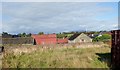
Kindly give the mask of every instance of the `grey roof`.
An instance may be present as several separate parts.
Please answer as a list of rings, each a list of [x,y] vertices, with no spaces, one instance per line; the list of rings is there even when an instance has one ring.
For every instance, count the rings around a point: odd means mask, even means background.
[[[77,33],[75,34],[69,38],[69,40],[73,40],[78,37],[81,33]]]
[[[69,38],[69,40],[73,40],[79,36],[80,35],[85,35],[85,37],[90,38],[92,38],[83,33],[77,33],[75,34]]]

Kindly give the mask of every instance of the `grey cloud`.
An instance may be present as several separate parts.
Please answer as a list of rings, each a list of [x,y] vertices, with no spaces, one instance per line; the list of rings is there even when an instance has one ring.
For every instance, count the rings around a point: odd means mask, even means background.
[[[84,29],[78,25],[87,25],[87,28],[90,29],[96,30],[96,29],[99,23],[100,26],[104,24],[105,25],[106,23],[110,23],[110,21],[104,22],[94,19],[100,14],[104,14],[104,12],[109,12],[114,10],[111,8],[105,7],[105,8],[97,6],[97,3],[74,3],[76,2],[70,3],[58,3],[52,2],[54,3],[3,3],[3,16],[8,16],[13,20],[6,21],[8,20],[4,20],[3,23],[3,31],[7,31],[12,33],[27,32],[38,33],[36,32],[42,31],[47,33],[51,32],[55,32],[70,31],[79,30]],[[91,27],[94,26],[93,28]]]

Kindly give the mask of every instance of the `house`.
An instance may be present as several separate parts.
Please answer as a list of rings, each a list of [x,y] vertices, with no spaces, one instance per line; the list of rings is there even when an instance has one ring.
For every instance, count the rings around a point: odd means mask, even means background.
[[[100,35],[98,34],[92,34],[88,35],[88,36],[93,39],[94,38]]]
[[[83,33],[78,33],[76,34],[75,34],[69,38],[68,42],[71,43],[79,43],[88,42],[92,42],[92,39],[90,37]]]

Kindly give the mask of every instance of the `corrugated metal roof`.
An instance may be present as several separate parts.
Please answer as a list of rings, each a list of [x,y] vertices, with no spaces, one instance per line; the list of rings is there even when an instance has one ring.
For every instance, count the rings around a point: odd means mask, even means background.
[[[68,43],[68,39],[66,38],[64,39],[57,39],[57,43]]]
[[[43,35],[33,35],[31,36],[35,39],[36,43],[37,44],[56,44],[57,42],[56,34],[45,34]]]

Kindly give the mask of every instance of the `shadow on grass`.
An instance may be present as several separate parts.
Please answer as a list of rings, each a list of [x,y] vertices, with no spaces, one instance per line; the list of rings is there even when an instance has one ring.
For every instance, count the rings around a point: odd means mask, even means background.
[[[102,62],[103,62],[107,63],[108,67],[111,67],[111,53],[97,53],[95,54],[99,56],[98,59],[99,60]]]

